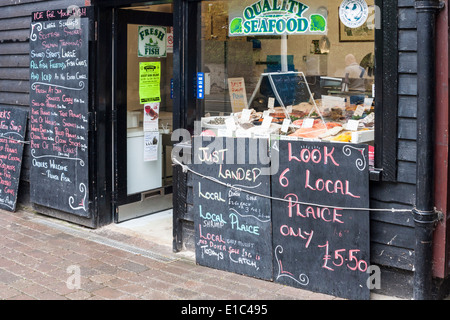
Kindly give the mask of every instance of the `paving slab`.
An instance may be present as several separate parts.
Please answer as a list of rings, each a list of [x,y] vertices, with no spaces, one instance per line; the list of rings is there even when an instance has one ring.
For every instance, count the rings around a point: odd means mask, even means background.
[[[191,300],[337,300],[341,299],[331,296],[293,288],[271,282],[212,269],[197,265],[192,252],[186,252],[179,254],[172,252],[171,243],[166,237],[162,243],[158,243],[157,237],[146,236],[132,228],[131,223],[123,226],[113,225],[94,230],[75,225],[25,210],[14,212],[0,211],[0,300]],[[164,219],[160,219],[158,223],[164,226]],[[385,297],[373,295],[376,300]]]

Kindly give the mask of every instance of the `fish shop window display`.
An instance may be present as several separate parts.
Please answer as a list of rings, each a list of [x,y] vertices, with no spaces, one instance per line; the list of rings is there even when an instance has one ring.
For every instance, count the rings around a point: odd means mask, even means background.
[[[366,143],[373,146],[375,115],[374,60],[375,8],[373,0],[304,0],[233,0],[229,1],[201,1],[201,57],[200,68],[203,86],[201,101],[203,107],[202,130],[204,135],[244,137],[258,137],[272,135],[287,136],[291,139],[311,139],[323,141]]]

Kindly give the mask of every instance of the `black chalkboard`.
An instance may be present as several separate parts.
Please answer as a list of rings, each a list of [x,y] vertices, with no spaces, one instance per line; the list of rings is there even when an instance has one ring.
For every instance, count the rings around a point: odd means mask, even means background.
[[[278,94],[282,101],[285,106],[294,105],[298,104],[302,102],[307,102],[311,99],[308,89],[307,85],[303,76],[299,74],[295,73],[282,73],[278,74],[272,74],[271,77]]]
[[[9,211],[15,211],[18,193],[24,144],[28,115],[28,111],[22,109],[11,107],[0,107],[0,208]]]
[[[30,41],[30,103],[31,107],[30,130],[32,165],[30,175],[30,192],[31,202],[84,217],[90,217],[89,202],[88,138],[89,122],[89,40],[90,29],[89,8],[75,8],[74,12],[68,14],[67,9],[36,12],[32,14]]]
[[[194,152],[192,169],[208,178],[193,175],[194,198],[194,212],[196,259],[198,264],[218,269],[246,275],[262,279],[271,280],[273,272],[272,256],[271,217],[271,209],[270,198],[261,197],[242,191],[247,190],[262,195],[270,195],[270,173],[268,159],[269,144],[267,139],[229,138],[216,138],[210,141],[207,137],[203,138],[194,138]],[[218,184],[216,180],[222,182],[227,185]]]
[[[350,144],[309,142],[305,141],[272,141],[272,157],[279,157],[279,168],[277,173],[272,176],[272,196],[286,201],[274,200],[272,201],[274,266],[274,280],[280,283],[316,292],[324,293],[350,299],[369,299],[370,292],[366,283],[369,276],[367,272],[370,262],[369,239],[369,213],[365,210],[344,210],[340,208],[369,208],[368,154],[367,146]]]

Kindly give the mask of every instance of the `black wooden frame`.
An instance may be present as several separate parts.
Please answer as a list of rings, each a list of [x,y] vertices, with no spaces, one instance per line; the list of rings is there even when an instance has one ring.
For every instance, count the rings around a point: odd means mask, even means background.
[[[112,125],[112,74],[111,70],[112,60],[112,46],[111,27],[113,24],[113,14],[112,10],[105,10],[103,7],[95,6],[96,26],[96,53],[97,57],[102,57],[101,62],[96,64],[96,74],[101,76],[95,77],[96,83],[95,108],[95,112],[97,123],[96,138],[96,149],[97,155],[96,159],[97,165],[97,169],[95,173],[95,177],[97,185],[97,191],[96,196],[97,200],[98,220],[99,225],[106,225],[114,221],[113,209],[112,178],[112,163],[111,159],[112,151],[111,135]]]
[[[398,35],[397,0],[376,0],[375,3],[379,11],[378,17],[382,20],[376,24],[381,27],[376,29],[375,36],[375,88],[376,92],[375,97],[376,106],[375,111],[375,143],[375,171],[371,173],[371,180],[380,180],[393,182],[397,180],[397,135],[398,127],[397,123],[398,97]]]
[[[114,124],[114,133],[115,185],[115,194],[117,206],[139,201],[141,200],[141,193],[128,195],[127,190],[127,152],[119,152],[122,150],[127,150],[126,122],[127,114],[126,104],[127,94],[126,90],[127,78],[127,68],[126,59],[127,49],[126,44],[128,39],[126,26],[131,22],[141,24],[147,24],[150,20],[152,24],[165,26],[166,21],[173,21],[172,14],[117,9],[115,12],[115,46],[114,50],[115,54],[114,68],[115,72],[114,83],[114,95],[115,97],[113,114],[115,119]]]
[[[113,135],[114,124],[117,120],[118,115],[114,110],[114,96],[113,91],[116,78],[112,66],[118,62],[113,60],[113,53],[118,42],[113,40],[117,31],[117,10],[123,7],[128,7],[132,5],[149,4],[149,1],[137,0],[133,1],[127,0],[95,0],[91,3],[95,6],[97,31],[96,35],[97,41],[96,53],[97,57],[101,57],[101,63],[98,63],[96,70],[96,94],[95,99],[97,126],[96,136],[97,166],[98,170],[95,175],[98,188],[96,194],[98,205],[100,226],[113,222],[117,222],[117,206],[122,203],[141,199],[126,197],[121,199],[115,184],[115,168],[118,168],[118,161],[122,161],[114,154]],[[184,43],[181,33],[187,16],[184,10],[187,6],[184,1],[178,0],[171,1],[154,1],[158,3],[173,3],[174,50],[173,55],[174,72],[173,97],[173,129],[186,128],[185,89],[185,73],[176,71],[182,70],[187,54],[183,51]],[[178,194],[174,183],[173,189],[174,195]]]
[[[87,7],[87,17],[89,20],[89,29],[90,33],[89,38],[89,83],[88,120],[89,124],[88,131],[88,140],[89,151],[88,172],[89,192],[88,196],[89,206],[89,211],[87,216],[80,216],[42,205],[34,203],[32,204],[33,208],[47,215],[59,218],[85,226],[96,228],[108,224],[111,220],[103,215],[99,209],[99,205],[103,196],[99,187],[98,178],[95,174],[100,163],[98,158],[99,150],[99,143],[97,127],[97,122],[99,118],[97,118],[98,111],[96,107],[97,103],[97,93],[98,83],[96,75],[100,64],[97,59],[99,53],[97,49],[97,12],[95,8]]]

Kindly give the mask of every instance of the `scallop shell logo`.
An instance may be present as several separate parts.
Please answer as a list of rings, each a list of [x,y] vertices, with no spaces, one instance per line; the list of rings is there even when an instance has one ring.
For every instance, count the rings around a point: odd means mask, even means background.
[[[310,20],[311,22],[310,27],[310,31],[314,31],[325,32],[326,28],[326,21],[324,17],[323,16],[314,14],[310,16]]]
[[[242,18],[236,18],[232,20],[230,24],[230,34],[240,34],[243,32],[242,27]]]

